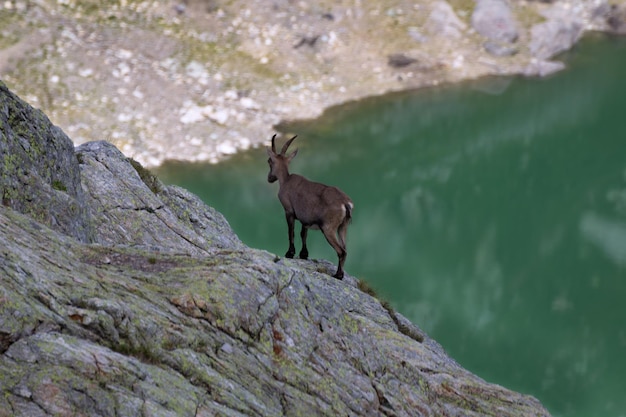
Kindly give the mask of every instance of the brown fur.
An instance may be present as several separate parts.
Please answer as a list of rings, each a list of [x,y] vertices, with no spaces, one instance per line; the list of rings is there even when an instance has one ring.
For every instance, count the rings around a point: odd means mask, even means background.
[[[289,248],[285,256],[291,258],[295,255],[294,236],[294,220],[299,220],[302,225],[301,233],[302,243],[302,249],[299,255],[300,259],[308,259],[306,240],[308,229],[320,229],[329,243],[337,253],[339,261],[337,271],[334,276],[340,279],[344,276],[343,266],[347,255],[346,246],[346,239],[347,227],[351,220],[353,204],[350,198],[338,188],[311,181],[297,174],[290,174],[288,170],[290,161],[297,155],[297,150],[287,156],[285,153],[295,136],[285,143],[279,154],[275,152],[275,134],[272,138],[272,148],[267,148],[269,167],[268,182],[272,183],[279,180],[279,187],[278,197],[284,209],[288,226],[289,240]]]

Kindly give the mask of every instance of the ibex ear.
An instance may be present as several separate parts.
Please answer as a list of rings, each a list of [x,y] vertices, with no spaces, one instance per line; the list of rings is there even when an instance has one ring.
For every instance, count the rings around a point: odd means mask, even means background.
[[[268,147],[266,147],[266,151],[269,157],[271,157],[275,156],[275,153]]]
[[[290,161],[297,155],[298,151],[298,149],[297,149],[291,153],[287,158],[288,161]]]

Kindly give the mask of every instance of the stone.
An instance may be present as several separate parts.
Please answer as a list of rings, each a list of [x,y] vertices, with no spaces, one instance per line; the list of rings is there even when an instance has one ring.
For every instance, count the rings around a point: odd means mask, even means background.
[[[565,64],[559,61],[555,61],[533,60],[524,68],[523,75],[528,76],[537,76],[544,77],[550,75],[554,73],[562,70],[565,68]]]
[[[209,106],[202,106],[192,105],[181,109],[181,113],[180,122],[184,124],[191,124],[199,122],[205,119],[207,114],[211,112],[212,108]]]
[[[583,30],[583,24],[576,19],[571,19],[567,18],[553,18],[541,23],[534,25],[531,29],[531,39],[529,46],[532,56],[541,60],[546,60],[551,58],[561,52],[568,50],[582,36]]]
[[[261,109],[259,105],[256,101],[251,98],[247,97],[243,97],[240,99],[240,103],[243,108],[251,110],[256,110]]]
[[[422,34],[418,28],[414,27],[410,27],[407,31],[408,35],[414,40],[419,43],[423,43],[428,41],[428,37]]]
[[[451,39],[457,39],[461,38],[463,32],[466,30],[467,26],[462,20],[460,20],[448,2],[444,1],[435,1],[432,5],[430,14],[425,24],[425,28],[431,35],[444,37]]]
[[[513,43],[516,42],[519,36],[518,29],[519,24],[514,17],[511,11],[508,1],[504,0],[477,0],[476,5],[471,18],[472,26],[478,33],[492,41]]]
[[[393,68],[400,68],[405,67],[417,62],[417,59],[413,58],[401,53],[393,54],[388,56],[388,65]]]
[[[220,125],[225,125],[230,117],[230,113],[229,109],[225,108],[219,108],[221,109],[213,110],[213,109],[207,113],[208,118]]]
[[[519,51],[517,47],[510,44],[495,42],[497,41],[486,41],[483,45],[486,51],[492,55],[502,57],[516,55]]]

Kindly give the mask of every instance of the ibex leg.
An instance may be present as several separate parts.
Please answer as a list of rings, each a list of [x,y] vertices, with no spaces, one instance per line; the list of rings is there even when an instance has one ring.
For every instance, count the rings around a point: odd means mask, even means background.
[[[335,278],[342,279],[344,275],[343,266],[347,253],[344,246],[340,244],[336,236],[337,232],[335,229],[324,227],[322,231],[326,239],[336,252],[339,260],[338,267],[337,271],[334,276]]]
[[[347,220],[343,220],[345,221],[339,226],[338,232],[339,240],[340,245],[344,248],[344,250],[347,248],[346,243],[346,237],[348,225],[349,224]]]
[[[304,226],[304,224],[303,223],[300,235],[302,240],[302,248],[299,254],[300,259],[308,259],[308,252],[307,248],[306,243],[308,228]]]
[[[289,258],[293,258],[295,254],[294,237],[294,227],[295,215],[291,213],[286,213],[286,217],[288,228],[289,244],[289,248],[285,255],[285,257]]]

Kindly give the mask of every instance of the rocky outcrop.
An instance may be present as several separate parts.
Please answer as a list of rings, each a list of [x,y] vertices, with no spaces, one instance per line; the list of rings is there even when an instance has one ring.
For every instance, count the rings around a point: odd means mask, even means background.
[[[28,215],[39,222],[71,236],[83,242],[88,242],[90,238],[89,224],[85,210],[85,200],[80,183],[80,175],[72,143],[62,130],[51,124],[46,115],[21,101],[9,91],[5,84],[0,81],[0,168],[0,195],[4,206]]]
[[[126,157],[110,143],[105,141],[85,143],[75,149],[80,170],[82,186],[85,191],[85,203],[93,230],[92,242],[105,245],[128,245],[162,252],[179,253],[187,253],[191,255],[206,255],[210,248],[237,248],[241,245],[238,239],[233,235],[221,214],[206,206],[196,196],[176,186],[165,187],[157,178],[135,161]]]
[[[534,25],[531,29],[531,39],[529,46],[532,55],[541,60],[546,60],[551,58],[559,53],[570,49],[579,39],[582,35],[584,27],[584,23],[582,18],[573,13],[568,9],[557,4],[544,12],[545,21]]]
[[[300,415],[341,416],[548,416],[547,411],[534,399],[486,382],[462,368],[434,341],[389,306],[369,294],[365,285],[349,275],[342,281],[332,278],[333,263],[281,259],[270,253],[243,246],[222,216],[182,189],[166,186],[107,142],[88,143],[74,150],[68,138],[42,116],[1,86],[0,98],[3,108],[1,152],[3,162],[15,155],[29,162],[25,149],[51,149],[30,156],[47,170],[32,172],[36,167],[8,169],[4,164],[0,188],[13,191],[0,208],[0,416],[134,416],[296,416]],[[70,209],[80,200],[81,209],[43,217],[48,202],[64,201]],[[68,197],[58,198],[53,182],[64,183]],[[21,129],[5,121],[19,117]],[[40,194],[38,200],[29,199],[34,190]]]
[[[528,46],[532,59],[522,73],[533,74],[544,76],[562,69],[566,66],[561,61],[550,61],[557,55],[572,48],[581,38],[587,30],[599,30],[619,34],[621,25],[624,21],[625,13],[621,17],[619,11],[624,9],[624,5],[609,4],[606,0],[591,0],[582,2],[573,3],[560,1],[552,2],[544,8],[537,9],[544,21],[534,24],[530,29],[530,38]]]

